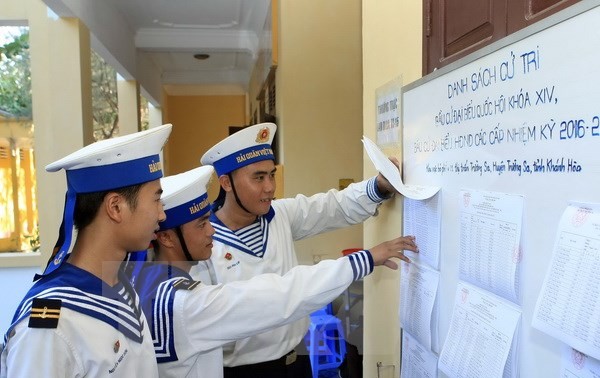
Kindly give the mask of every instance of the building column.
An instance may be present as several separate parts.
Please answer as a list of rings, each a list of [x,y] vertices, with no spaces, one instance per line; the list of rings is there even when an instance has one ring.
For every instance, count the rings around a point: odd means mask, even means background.
[[[149,101],[148,102],[149,128],[157,127],[163,124],[162,108],[156,107]],[[166,175],[170,174],[168,163],[164,158],[164,149],[160,153],[160,158],[163,165],[163,169]]]
[[[163,124],[162,115],[162,111],[160,107],[156,107],[149,102],[148,101],[149,122],[149,128],[151,128],[159,126]]]
[[[44,170],[46,165],[88,144],[93,142],[91,83],[90,31],[76,18],[61,18],[55,15],[39,0],[28,0],[29,14],[31,70],[34,134],[34,141],[39,212],[41,255],[38,262],[41,268],[44,268],[57,239],[59,227],[62,219],[66,189],[65,172],[48,173]]]
[[[125,80],[117,75],[118,112],[119,120],[119,135],[124,135],[133,133],[139,131],[141,123],[139,94],[140,92],[138,83],[134,80]]]

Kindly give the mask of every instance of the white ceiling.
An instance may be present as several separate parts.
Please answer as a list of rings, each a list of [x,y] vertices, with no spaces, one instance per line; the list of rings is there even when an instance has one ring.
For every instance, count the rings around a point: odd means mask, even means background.
[[[255,63],[262,45],[267,45],[260,40],[270,31],[270,0],[44,0],[50,9],[58,15],[79,17],[89,29],[93,38],[93,47],[115,66],[122,76],[138,76],[133,71],[140,66],[139,62],[130,63],[141,58],[151,63],[160,75],[160,81],[163,88],[171,88],[181,85],[191,86],[226,85],[246,89]],[[135,45],[135,58],[119,51],[131,50],[126,43]],[[198,52],[211,55],[207,60],[197,60],[192,56]],[[94,41],[101,44],[94,47]]]

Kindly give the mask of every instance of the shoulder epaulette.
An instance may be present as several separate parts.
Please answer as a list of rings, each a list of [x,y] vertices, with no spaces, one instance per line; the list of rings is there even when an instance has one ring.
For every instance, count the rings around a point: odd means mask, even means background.
[[[57,328],[60,315],[60,311],[62,306],[62,301],[57,299],[53,299],[33,298],[28,327],[31,328]]]
[[[202,282],[200,281],[196,281],[188,279],[179,279],[181,280],[177,280],[173,285],[173,288],[177,290],[192,290],[196,287]]]

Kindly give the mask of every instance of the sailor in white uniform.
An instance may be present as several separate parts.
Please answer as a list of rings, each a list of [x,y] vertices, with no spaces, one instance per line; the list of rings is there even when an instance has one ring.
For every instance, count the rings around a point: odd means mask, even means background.
[[[308,197],[301,195],[288,199],[274,200],[275,183],[274,176],[276,169],[271,145],[277,126],[268,122],[243,129],[221,141],[206,152],[201,159],[201,164],[214,166],[222,189],[213,207],[214,214],[209,218],[215,229],[213,253],[208,268],[211,278],[220,283],[245,280],[262,273],[284,274],[298,264],[294,241],[362,222],[376,214],[380,203],[395,193],[394,188],[381,174],[368,180],[353,184],[341,191],[334,190]],[[225,377],[282,377],[279,372],[271,372],[272,367],[286,364],[286,356],[297,347],[303,347],[302,340],[307,331],[308,317],[297,322],[236,342],[233,347],[224,348]],[[288,366],[288,376],[304,378],[311,375],[308,356],[296,364],[303,366]],[[202,265],[191,270],[192,277],[203,277]]]
[[[171,125],[164,125],[149,130],[91,144],[47,166],[46,170],[52,172],[65,168],[68,186],[63,223],[56,253],[50,260],[43,274],[36,277],[36,281],[19,306],[4,340],[5,346],[1,354],[0,377],[157,377],[158,373],[151,336],[137,296],[126,277],[120,273],[119,266],[128,251],[146,249],[165,216],[160,200],[162,171],[159,154],[171,131]],[[78,230],[76,239],[72,242],[74,231],[73,226]]]
[[[368,251],[363,251],[335,260],[324,261],[316,265],[296,267],[283,276],[272,274],[259,275],[249,280],[216,285],[209,285],[193,280],[188,273],[193,265],[210,257],[214,230],[208,219],[210,207],[206,187],[213,172],[213,167],[205,166],[161,179],[166,217],[154,243],[154,261],[146,263],[133,278],[151,329],[161,377],[203,377],[218,378],[223,376],[223,356],[221,347],[225,344],[301,318],[324,306],[342,293],[352,281],[360,279],[372,272],[374,265],[380,265],[392,258],[398,258],[408,261],[401,251],[407,249],[416,251],[413,238],[401,237],[377,246]]]

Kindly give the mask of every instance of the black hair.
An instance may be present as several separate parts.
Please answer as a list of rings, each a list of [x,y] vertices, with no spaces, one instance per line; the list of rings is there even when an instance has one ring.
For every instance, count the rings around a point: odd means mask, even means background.
[[[151,245],[154,251],[154,259],[160,252],[160,244],[157,239],[153,239],[152,241],[151,239]]]
[[[217,197],[214,201],[211,206],[211,212],[215,212],[221,208],[224,204],[226,195],[226,192],[221,186]]]
[[[77,194],[73,218],[74,224],[77,230],[82,230],[90,224],[94,220],[103,201],[107,194],[113,192],[122,195],[132,210],[136,210],[138,194],[143,184],[138,184],[125,187],[100,192],[84,193]]]

